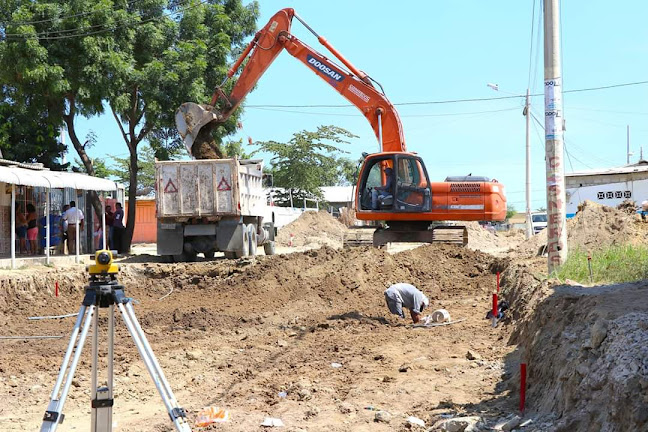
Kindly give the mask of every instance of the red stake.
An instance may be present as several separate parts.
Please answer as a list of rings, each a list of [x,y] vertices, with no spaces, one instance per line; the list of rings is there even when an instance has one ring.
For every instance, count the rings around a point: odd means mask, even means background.
[[[521,412],[523,412],[525,408],[526,385],[526,363],[521,363],[520,366],[520,404],[519,408]]]
[[[58,281],[55,281],[55,296],[58,297],[59,297],[59,285]]]
[[[492,310],[493,318],[497,319],[498,315],[498,296],[496,292],[493,292],[492,297]]]

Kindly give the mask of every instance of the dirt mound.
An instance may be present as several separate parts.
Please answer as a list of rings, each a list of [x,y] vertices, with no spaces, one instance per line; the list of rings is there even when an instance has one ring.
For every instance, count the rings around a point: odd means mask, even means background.
[[[646,401],[636,395],[645,393],[648,383],[648,282],[587,288],[578,286],[555,286],[528,278],[525,283],[505,292],[512,300],[512,309],[518,311],[517,330],[513,336],[513,342],[519,342],[524,354],[522,361],[528,362],[529,408],[541,417],[552,420],[551,431],[605,431],[648,430],[648,419]],[[511,388],[517,388],[517,381]]]
[[[300,217],[289,224],[281,228],[276,239],[277,243],[281,246],[290,246],[292,234],[292,245],[296,247],[301,247],[306,246],[310,247],[327,246],[339,249],[342,245],[343,235],[346,230],[345,226],[334,218],[327,211],[304,211]]]
[[[468,222],[464,224],[468,231],[468,242],[467,247],[474,250],[479,250],[488,253],[500,253],[505,252],[521,243],[524,239],[523,233],[515,232],[492,232],[484,228],[477,222]]]
[[[600,205],[591,201],[584,201],[575,216],[567,221],[568,239],[568,248],[589,251],[595,250],[613,245],[628,244],[637,244],[645,241],[648,227],[642,223],[640,218],[636,213],[630,214],[612,207]],[[547,232],[545,229],[520,245],[515,252],[522,256],[535,256],[542,245],[547,244]]]
[[[215,405],[228,408],[233,417],[226,430],[239,432],[257,430],[266,416],[280,417],[289,430],[339,431],[344,430],[385,432],[398,429],[411,414],[430,422],[431,411],[442,401],[453,399],[459,403],[478,401],[481,394],[491,394],[500,378],[499,355],[506,350],[503,339],[496,336],[505,329],[492,329],[483,318],[496,277],[492,272],[493,258],[487,254],[449,245],[430,245],[397,254],[366,247],[337,250],[329,247],[286,255],[184,264],[141,263],[123,264],[120,279],[128,296],[138,300],[135,311],[177,397],[188,410],[191,421],[201,407]],[[22,419],[18,430],[34,430],[41,419],[75,319],[27,321],[33,315],[56,315],[78,311],[86,275],[81,269],[67,271],[70,279],[60,283],[65,294],[56,299],[49,287],[61,274],[54,271],[43,272],[43,282],[32,282],[28,294],[6,296],[0,319],[2,335],[62,335],[45,343],[5,340],[0,355],[0,393],[15,401],[16,410],[0,412],[0,422]],[[124,326],[119,318],[116,330],[116,420],[125,426],[124,431],[169,430],[168,419]],[[434,309],[444,307],[456,319],[466,319],[451,326],[415,330],[388,313],[382,292],[390,283],[409,281],[429,295]],[[65,410],[67,427],[82,429],[86,425],[90,380],[90,346],[87,342]],[[370,405],[391,411],[392,424],[376,424]],[[481,362],[467,360],[463,354],[469,350],[483,353]]]

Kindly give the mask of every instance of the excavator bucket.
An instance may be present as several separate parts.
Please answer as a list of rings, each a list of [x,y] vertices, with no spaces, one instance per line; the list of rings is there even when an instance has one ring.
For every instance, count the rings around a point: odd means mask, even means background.
[[[219,115],[213,112],[214,106],[203,104],[197,104],[192,102],[188,102],[181,105],[176,112],[175,119],[177,129],[182,138],[189,153],[192,154],[192,147],[201,128],[210,122],[219,120]]]

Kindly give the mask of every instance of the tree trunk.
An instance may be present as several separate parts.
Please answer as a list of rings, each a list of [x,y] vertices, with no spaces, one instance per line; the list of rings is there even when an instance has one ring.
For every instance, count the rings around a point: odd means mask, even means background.
[[[75,129],[74,119],[75,115],[75,111],[74,98],[69,96],[68,101],[70,108],[69,113],[63,116],[65,122],[73,145],[79,156],[88,175],[95,176],[95,171],[92,162],[88,156],[83,145],[78,138]],[[101,218],[102,210],[102,206],[96,191],[90,191],[90,201],[95,212],[98,218]],[[93,229],[91,225],[89,229]]]
[[[137,180],[138,175],[137,154],[137,144],[133,144],[132,141],[129,145],[130,155],[130,165],[129,188],[128,198],[127,221],[124,242],[124,246],[125,250],[130,251],[131,244],[135,226],[136,208]]]

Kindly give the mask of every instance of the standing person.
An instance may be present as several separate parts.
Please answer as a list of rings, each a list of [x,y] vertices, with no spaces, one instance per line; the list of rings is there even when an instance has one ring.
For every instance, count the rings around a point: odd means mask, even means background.
[[[415,324],[421,321],[423,310],[429,306],[429,299],[419,290],[413,285],[406,283],[398,283],[390,286],[384,293],[387,305],[391,313],[399,316],[404,319],[403,307],[409,309],[412,320]]]
[[[108,236],[107,240],[108,246],[107,244],[108,249],[114,249],[114,239],[113,241],[114,230],[113,226],[114,222],[114,214],[110,205],[106,205],[105,210],[105,214],[106,226],[108,230]]]
[[[27,239],[29,242],[30,255],[37,255],[37,241],[38,235],[37,216],[36,209],[34,205],[29,202],[26,207],[27,211],[27,215],[26,219],[27,223]]]
[[[84,224],[84,216],[82,211],[76,208],[76,201],[70,201],[69,207],[63,215],[63,219],[67,222],[67,238],[68,254],[76,254],[76,233],[77,235],[76,226],[78,220],[80,230],[83,230]]]
[[[16,235],[19,240],[19,253],[24,255],[27,251],[26,243],[27,233],[27,228],[28,224],[24,213],[21,207],[16,207],[16,215],[15,213],[16,221]]]
[[[113,228],[113,240],[114,244],[113,246],[119,253],[123,253],[123,238],[125,230],[125,227],[123,223],[124,216],[124,212],[122,208],[122,204],[118,202],[116,204],[116,209],[114,213]]]
[[[65,204],[62,208],[61,213],[61,217],[60,221],[61,225],[61,235],[60,254],[66,254],[67,234],[68,222],[64,218],[65,212],[69,209],[69,205]]]

